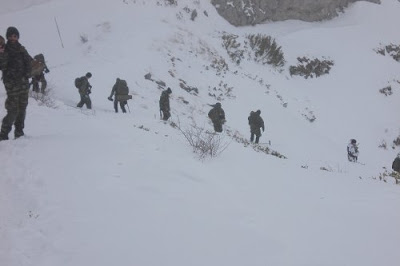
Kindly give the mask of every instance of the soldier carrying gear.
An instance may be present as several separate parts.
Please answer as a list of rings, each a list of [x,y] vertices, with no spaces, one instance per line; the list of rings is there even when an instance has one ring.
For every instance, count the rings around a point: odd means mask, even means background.
[[[168,86],[167,90],[164,90],[161,94],[159,102],[160,114],[162,113],[162,114],[161,118],[165,121],[167,121],[170,117],[171,116],[170,109],[170,103],[169,99],[170,95],[172,92],[172,91]]]
[[[255,143],[259,143],[259,139],[261,135],[261,127],[263,132],[265,131],[264,122],[260,115],[262,111],[258,110],[256,112],[252,111],[251,112],[248,118],[248,120],[250,127],[251,134],[250,141],[253,142],[254,140],[254,136],[256,136]]]
[[[127,105],[127,101],[128,99],[132,99],[132,95],[128,95],[129,93],[129,89],[125,80],[120,80],[122,79],[117,78],[110,95],[108,98],[110,101],[114,101],[114,106],[115,112],[118,113],[118,102],[119,102],[121,109],[123,113],[126,113],[125,105]],[[114,94],[115,96],[114,100],[113,99]]]
[[[91,93],[91,89],[92,87],[89,82],[88,80],[92,77],[92,74],[89,72],[85,74],[87,75],[75,79],[75,86],[78,88],[81,100],[80,101],[77,105],[77,107],[81,108],[85,103],[88,110],[92,108],[92,106],[91,100],[89,94]]]
[[[45,94],[45,90],[47,86],[47,82],[45,78],[44,73],[48,73],[50,72],[45,62],[45,60],[43,54],[39,54],[34,56],[34,58],[32,62],[32,81],[31,83],[33,87],[33,91],[38,92],[39,92],[39,81],[41,84],[40,92]]]
[[[215,105],[211,105],[213,108],[209,111],[208,116],[211,120],[213,124],[215,132],[222,132],[222,125],[226,122],[225,117],[225,113],[223,109],[222,108],[221,103],[217,102]]]
[[[359,153],[357,141],[355,139],[351,139],[350,142],[347,147],[348,160],[351,162],[357,162]]]
[[[4,45],[0,45],[0,68],[3,73],[3,81],[7,94],[5,105],[7,112],[6,116],[3,118],[0,133],[0,140],[7,140],[13,125],[15,126],[14,136],[17,138],[24,135],[24,123],[26,115],[26,109],[28,104],[29,92],[29,79],[31,71],[31,57],[23,46],[19,42],[20,33],[15,27],[9,27],[6,33],[7,43]]]

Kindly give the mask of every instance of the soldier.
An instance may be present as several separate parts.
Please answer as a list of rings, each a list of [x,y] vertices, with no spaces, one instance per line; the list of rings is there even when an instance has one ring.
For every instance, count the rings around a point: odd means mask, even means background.
[[[45,62],[43,54],[39,54],[35,56],[34,55],[34,60],[42,64],[43,71],[42,71],[37,75],[32,76],[32,82],[33,91],[38,92],[39,92],[39,81],[41,84],[40,92],[45,94],[45,90],[47,86],[47,82],[45,78],[44,73],[48,73],[50,72]]]
[[[398,153],[396,158],[394,160],[392,164],[392,168],[394,172],[394,176],[396,180],[396,184],[399,183],[400,179],[400,153]]]
[[[119,102],[121,109],[123,113],[126,113],[125,105],[127,105],[127,100],[120,100],[120,96],[123,95],[127,95],[129,91],[129,89],[127,86],[126,81],[117,78],[115,83],[112,89],[111,94],[108,98],[111,101],[113,101],[113,97],[115,94],[114,103],[114,108],[116,113],[118,113],[118,102]],[[128,92],[123,92],[125,90]]]
[[[160,110],[160,114],[162,111],[162,118],[165,122],[166,121],[170,118],[171,115],[170,110],[170,106],[169,97],[172,92],[172,91],[168,86],[167,90],[163,91],[160,97],[159,104]]]
[[[76,79],[75,81],[75,85],[79,90],[80,97],[81,99],[79,103],[78,102],[77,107],[81,108],[85,103],[87,108],[87,109],[91,109],[92,105],[89,95],[91,93],[91,89],[92,87],[89,82],[88,80],[92,77],[92,75],[89,71],[86,75]]]
[[[211,105],[213,108],[209,111],[208,116],[211,120],[213,124],[215,132],[222,132],[222,126],[225,122],[225,113],[221,106],[221,103],[217,102],[215,105]]]
[[[28,104],[29,90],[29,78],[31,71],[31,61],[32,59],[25,48],[19,43],[19,31],[14,27],[9,27],[6,33],[7,43],[0,48],[0,68],[3,73],[3,81],[7,96],[5,106],[7,113],[2,122],[0,134],[0,140],[8,140],[8,135],[12,128],[13,123],[15,127],[14,134],[15,138],[18,138],[24,135],[24,123],[26,115],[26,109]]]
[[[261,127],[263,132],[265,131],[264,122],[260,115],[261,113],[261,111],[259,110],[255,111],[257,112],[251,111],[249,118],[248,116],[248,120],[250,127],[251,134],[250,141],[251,142],[255,141],[254,140],[254,136],[256,136],[255,143],[259,143],[259,139],[261,135]]]
[[[351,162],[357,162],[359,153],[358,148],[357,141],[355,139],[351,139],[350,142],[347,147],[348,159]]]

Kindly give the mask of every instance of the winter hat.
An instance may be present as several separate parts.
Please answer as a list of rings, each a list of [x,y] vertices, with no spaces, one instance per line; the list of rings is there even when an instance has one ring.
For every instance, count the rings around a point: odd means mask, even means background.
[[[19,30],[18,32],[17,28],[13,27],[9,27],[7,30],[6,35],[7,40],[10,36],[14,34],[19,38],[20,34],[19,36]]]
[[[165,91],[167,91],[167,93],[171,94],[169,93],[173,93],[172,92],[171,88],[167,87],[169,88]]]
[[[92,75],[89,71],[88,74],[87,72],[85,76],[88,78],[91,78],[92,76]]]
[[[259,115],[262,113],[260,112],[262,111],[258,110],[255,112]]]
[[[351,143],[354,144],[356,144],[356,140],[355,139],[351,139]]]
[[[221,103],[219,102],[218,101],[215,105],[215,107],[221,107]]]

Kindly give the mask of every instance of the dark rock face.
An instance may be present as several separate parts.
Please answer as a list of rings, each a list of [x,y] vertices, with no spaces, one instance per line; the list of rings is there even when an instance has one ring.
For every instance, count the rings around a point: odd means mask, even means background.
[[[292,19],[307,21],[319,21],[333,18],[341,11],[351,3],[361,0],[212,0],[211,2],[216,8],[219,14],[234,26],[241,26],[258,24],[268,20],[275,21],[280,21]],[[380,0],[364,0],[364,1],[376,3],[380,4]]]

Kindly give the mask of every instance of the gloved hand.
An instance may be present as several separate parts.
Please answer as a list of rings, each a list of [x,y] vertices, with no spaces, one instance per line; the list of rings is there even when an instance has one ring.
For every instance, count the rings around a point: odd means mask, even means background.
[[[113,101],[113,99],[111,96],[109,97],[108,98],[109,101]]]

